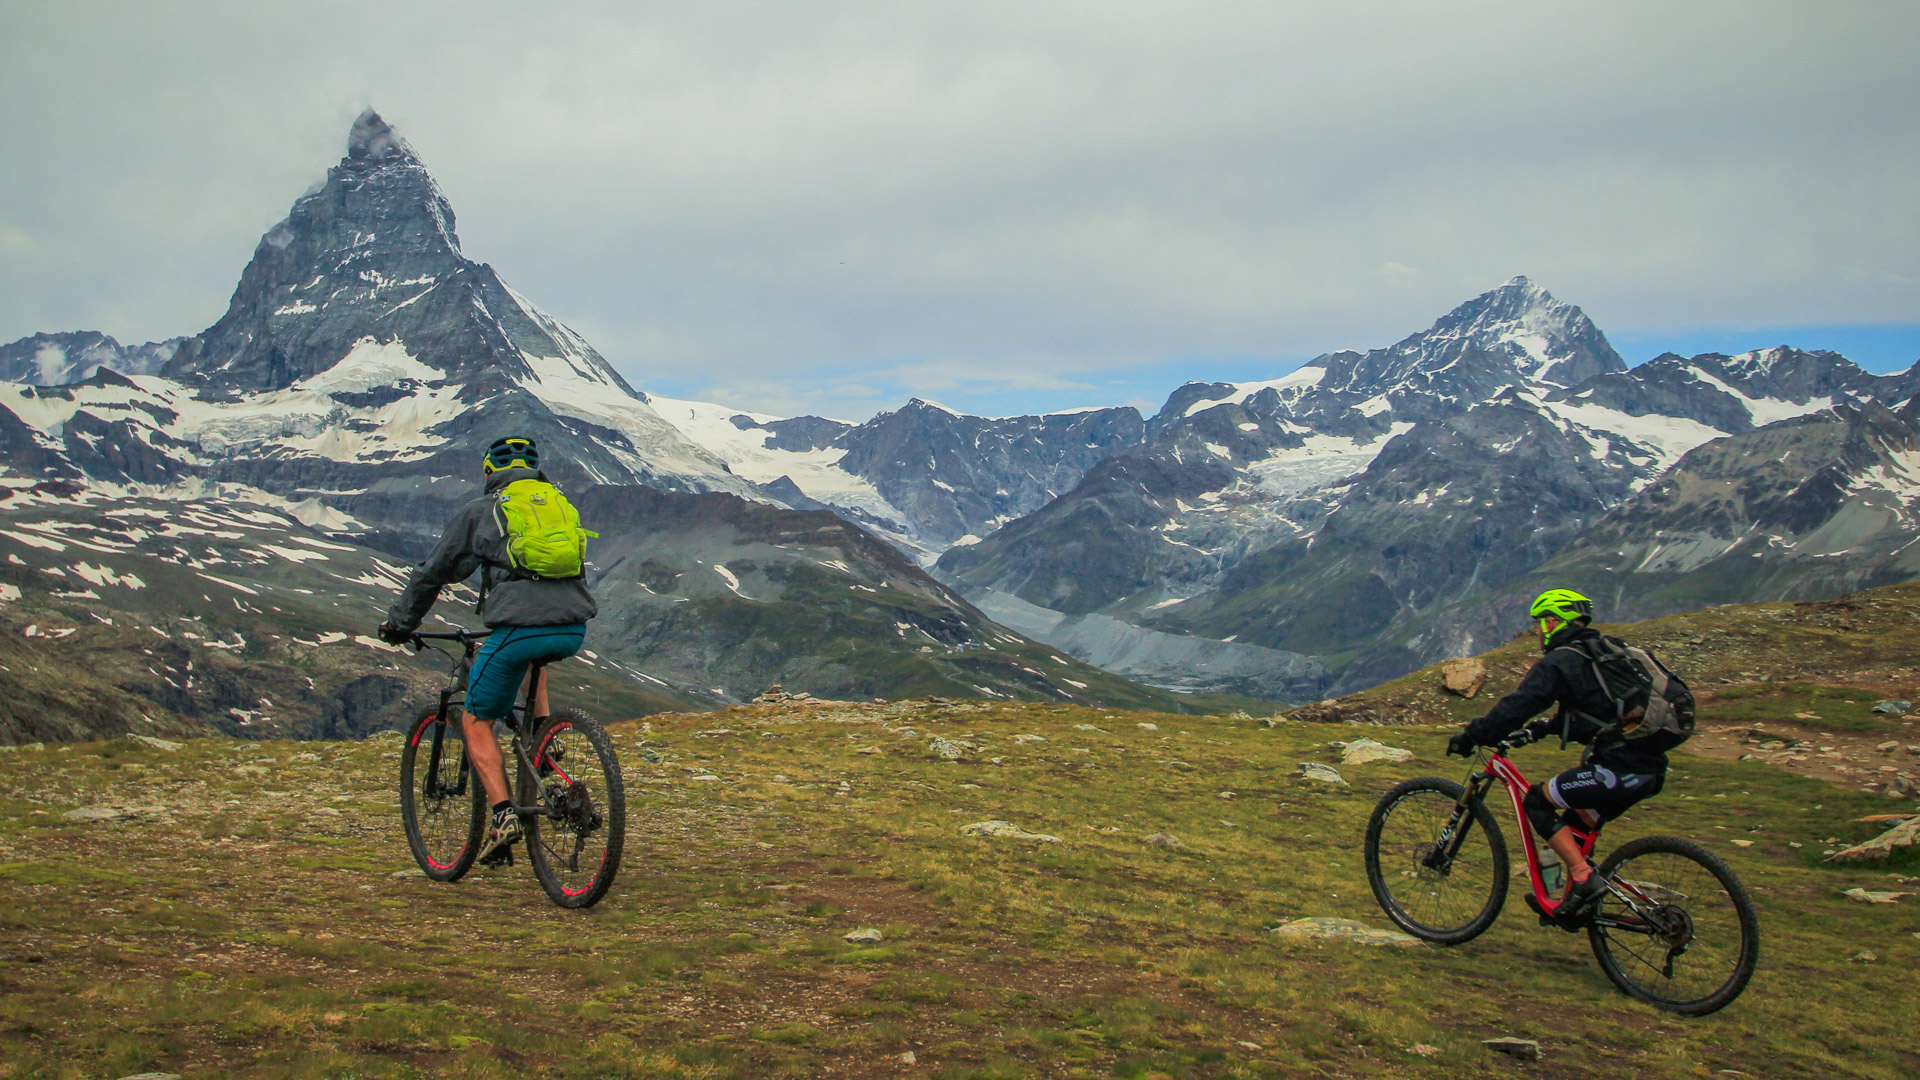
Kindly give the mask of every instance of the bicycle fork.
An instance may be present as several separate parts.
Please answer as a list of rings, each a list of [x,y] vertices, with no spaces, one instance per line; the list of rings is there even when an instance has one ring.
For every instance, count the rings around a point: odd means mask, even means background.
[[[1422,866],[1444,875],[1450,872],[1451,865],[1465,842],[1472,820],[1471,805],[1482,796],[1492,778],[1484,773],[1469,784],[1456,804],[1455,810],[1437,837],[1432,849],[1422,861]]]

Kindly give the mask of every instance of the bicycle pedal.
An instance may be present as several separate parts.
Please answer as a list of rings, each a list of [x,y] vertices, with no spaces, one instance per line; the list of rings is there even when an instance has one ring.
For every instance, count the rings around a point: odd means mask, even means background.
[[[1540,926],[1546,926],[1557,925],[1554,917],[1546,912],[1535,895],[1529,892],[1523,895],[1525,903],[1538,917]]]
[[[513,848],[510,844],[497,849],[478,860],[480,865],[491,868],[503,865],[508,866],[514,866]]]

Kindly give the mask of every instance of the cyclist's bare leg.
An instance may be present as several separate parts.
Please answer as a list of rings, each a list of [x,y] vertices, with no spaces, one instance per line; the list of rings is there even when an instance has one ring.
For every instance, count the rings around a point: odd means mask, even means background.
[[[1587,880],[1594,871],[1581,849],[1581,843],[1572,826],[1562,826],[1548,840],[1549,846],[1560,859],[1562,864],[1567,870],[1567,886],[1565,895],[1571,893],[1573,887]]]
[[[470,712],[462,712],[462,724],[468,755],[479,775],[491,807],[510,800],[502,752],[493,731],[492,723],[479,719]]]

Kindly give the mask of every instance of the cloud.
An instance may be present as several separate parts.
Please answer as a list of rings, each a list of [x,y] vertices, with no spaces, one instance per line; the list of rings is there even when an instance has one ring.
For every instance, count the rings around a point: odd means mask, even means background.
[[[327,5],[15,5],[0,40],[0,118],[14,152],[0,162],[0,207],[34,228],[35,248],[0,243],[0,340],[38,329],[95,327],[135,341],[198,330],[217,318],[256,240],[342,151],[349,124],[370,103],[415,147],[453,201],[465,250],[582,332],[640,385],[705,386],[847,409],[941,386],[1090,392],[1182,357],[1265,356],[1289,363],[1329,348],[1380,346],[1419,328],[1472,292],[1524,271],[1622,333],[1691,326],[1911,321],[1920,304],[1919,113],[1890,104],[1920,97],[1906,47],[1920,29],[1920,9],[1904,5],[1406,4],[1373,5],[667,5]]]

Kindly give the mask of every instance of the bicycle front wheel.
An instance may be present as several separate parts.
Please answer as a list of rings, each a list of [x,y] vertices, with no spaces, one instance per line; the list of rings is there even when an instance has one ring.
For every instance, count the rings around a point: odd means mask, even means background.
[[[1743,885],[1723,861],[1696,843],[1672,837],[1656,836],[1635,839],[1612,853],[1599,872],[1633,900],[1629,903],[1610,893],[1602,893],[1589,928],[1590,943],[1603,972],[1626,994],[1660,1008],[1690,1016],[1706,1015],[1725,1007],[1743,991],[1758,964],[1759,938],[1757,915]]]
[[[526,818],[527,849],[536,875],[551,900],[564,908],[587,908],[600,900],[612,883],[621,859],[625,819],[624,784],[611,741],[598,723],[576,711],[562,709],[545,719],[534,734],[532,760],[537,774],[529,778],[521,769],[522,805],[540,805],[549,813]]]
[[[481,786],[469,763],[458,724],[442,720],[436,711],[428,710],[414,723],[403,746],[400,769],[400,808],[408,845],[421,870],[431,879],[444,882],[458,880],[473,866],[484,829],[485,799]]]
[[[1463,785],[1440,777],[1411,778],[1388,791],[1372,813],[1365,838],[1365,862],[1369,885],[1385,913],[1405,932],[1439,944],[1460,944],[1478,936],[1494,923],[1504,903],[1508,882],[1508,858],[1502,833],[1484,803],[1475,798],[1462,809]]]

